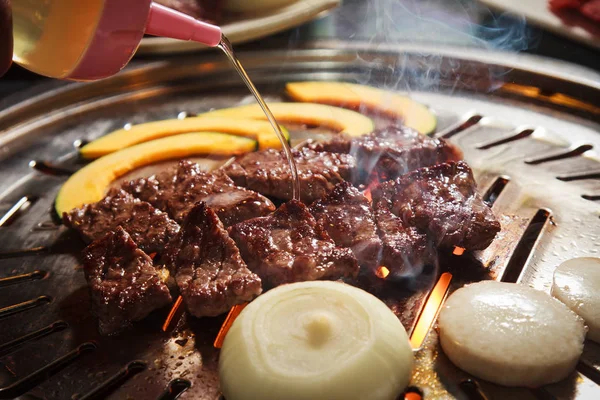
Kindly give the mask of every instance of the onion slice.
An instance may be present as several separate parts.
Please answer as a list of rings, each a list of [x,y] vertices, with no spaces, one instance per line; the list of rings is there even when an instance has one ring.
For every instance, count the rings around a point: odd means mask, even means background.
[[[408,384],[413,364],[413,355],[406,332],[399,320],[383,302],[365,291],[339,282],[316,281],[283,285],[262,295],[247,306],[234,322],[224,341],[220,356],[219,369],[222,392],[226,400],[265,399],[303,400],[308,399],[395,399]]]

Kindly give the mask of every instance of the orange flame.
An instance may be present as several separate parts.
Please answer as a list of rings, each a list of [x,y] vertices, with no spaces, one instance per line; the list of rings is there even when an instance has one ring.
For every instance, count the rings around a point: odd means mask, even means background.
[[[368,201],[372,203],[372,198],[371,189],[372,188],[368,187],[363,191],[363,195],[368,199]]]
[[[465,251],[465,248],[460,247],[456,246],[455,245],[453,252],[453,254],[457,256],[461,256]]]
[[[386,279],[386,277],[390,274],[390,270],[387,267],[383,266],[379,266],[381,267],[377,268],[376,273],[375,271],[376,276],[382,279]]]
[[[431,292],[429,297],[413,331],[410,338],[410,342],[413,349],[420,349],[424,342],[437,316],[449,289],[450,283],[452,279],[452,273],[445,272],[441,276]]]
[[[232,325],[235,320],[239,315],[244,308],[249,304],[247,303],[243,303],[238,305],[233,306],[230,310],[218,333],[213,345],[214,347],[219,349],[222,347],[225,337]]]
[[[182,296],[179,296],[174,304],[167,317],[161,329],[165,332],[167,331],[174,317],[177,313],[182,303]]]

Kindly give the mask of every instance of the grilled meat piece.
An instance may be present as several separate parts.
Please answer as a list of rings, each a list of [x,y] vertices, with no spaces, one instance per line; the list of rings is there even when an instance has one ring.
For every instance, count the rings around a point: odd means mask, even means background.
[[[286,201],[292,198],[292,182],[290,170],[284,153],[273,149],[268,149],[243,155],[224,168],[225,173],[230,176],[237,185],[246,187],[268,196],[272,196]],[[317,152],[307,148],[299,150],[293,150],[293,155],[297,166],[300,182],[300,189],[301,200],[306,203],[310,203],[326,195],[336,184],[348,179],[355,166],[354,158],[345,154],[337,154],[325,152]]]
[[[382,202],[375,206],[375,218],[383,246],[381,264],[389,269],[390,273],[397,275],[401,275],[405,273],[416,274],[426,265],[434,264],[436,260],[436,252],[433,245],[426,234],[419,232],[416,228],[406,226],[400,218],[395,215],[387,208],[385,203]]]
[[[310,210],[317,222],[323,226],[338,247],[350,248],[362,267],[377,268],[381,255],[382,244],[377,232],[372,210],[368,199],[357,189],[348,182],[344,182],[339,184],[326,196],[311,205]]]
[[[293,200],[284,204],[271,215],[242,222],[229,228],[230,235],[234,239],[250,269],[260,276],[265,286],[271,287],[286,283],[324,279],[333,280],[344,277],[355,277],[358,272],[358,264],[350,249],[338,248],[323,228],[318,224],[305,205],[298,201]]]
[[[119,226],[125,226],[135,243],[146,253],[161,252],[169,241],[179,231],[179,225],[168,217],[166,213],[156,209],[150,204],[135,198],[130,194],[120,189],[112,189],[104,199],[96,203],[85,205],[62,215],[65,225],[78,231],[87,243],[101,238]]]
[[[310,143],[307,147],[320,151],[349,154],[355,157],[358,168],[353,172],[352,181],[356,183],[364,183],[370,176],[375,175],[381,180],[393,179],[403,174],[416,169],[450,161],[457,161],[463,158],[460,150],[442,139],[436,139],[423,135],[412,129],[405,126],[389,126],[382,129],[377,130],[367,135],[355,138],[337,137],[326,143]]]
[[[148,255],[138,248],[130,236],[122,227],[118,226],[113,232],[109,232],[102,238],[93,242],[83,252],[83,260],[85,276],[90,290],[93,310],[99,319],[99,326],[101,334],[110,334],[115,333],[130,325],[133,321],[139,321],[155,310],[170,304],[172,300],[167,287],[160,277],[159,272],[153,265],[152,259]]]
[[[476,184],[470,167],[463,161],[439,164],[428,168],[422,168],[379,186],[373,192],[373,203],[385,202],[387,207],[407,225],[428,233],[434,238],[436,245],[447,248],[457,246],[472,250],[478,250],[487,248],[500,230],[500,225],[489,206],[485,204],[476,190]]]
[[[198,202],[188,214],[180,232],[170,243],[166,255],[166,262],[173,274],[190,313],[197,317],[216,316],[228,311],[232,306],[251,300],[262,292],[260,278],[249,270],[241,257],[238,249],[213,210],[209,208],[205,202]]]
[[[122,188],[136,197],[148,202],[160,209],[167,212],[175,221],[182,223],[186,215],[197,202],[203,201],[216,212],[222,222],[227,226],[252,218],[268,214],[275,210],[274,204],[267,198],[253,191],[235,185],[229,177],[220,171],[214,173],[202,172],[198,164],[183,160],[177,166],[156,175],[123,183]]]

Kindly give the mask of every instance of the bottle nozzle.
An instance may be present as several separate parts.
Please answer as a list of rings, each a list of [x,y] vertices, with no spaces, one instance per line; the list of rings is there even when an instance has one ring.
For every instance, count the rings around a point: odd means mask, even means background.
[[[217,46],[221,40],[221,29],[217,26],[197,20],[192,17],[182,13],[156,3],[152,3],[148,20],[145,31],[146,34],[202,43],[211,47]]]

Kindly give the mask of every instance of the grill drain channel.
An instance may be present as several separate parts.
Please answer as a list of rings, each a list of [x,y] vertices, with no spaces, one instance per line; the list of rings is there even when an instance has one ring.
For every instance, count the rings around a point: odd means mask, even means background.
[[[167,388],[164,393],[159,396],[157,400],[175,400],[179,397],[193,385],[189,380],[180,378],[176,378],[169,383]]]
[[[112,393],[124,383],[147,368],[147,364],[142,361],[132,361],[126,366],[114,375],[83,396],[73,396],[73,399],[80,400],[90,400],[103,399]]]
[[[23,378],[10,385],[0,389],[0,399],[12,399],[27,392],[62,369],[78,359],[85,354],[95,350],[97,348],[95,344],[91,342],[87,342],[80,345],[75,349],[61,357]]]
[[[63,321],[56,321],[50,325],[36,331],[30,333],[8,342],[0,345],[0,355],[8,353],[25,344],[31,341],[42,338],[56,332],[62,331],[68,327],[67,323]]]
[[[52,301],[51,297],[43,295],[36,298],[2,308],[0,308],[0,319],[5,318],[18,313],[34,308],[44,305],[48,304]]]

